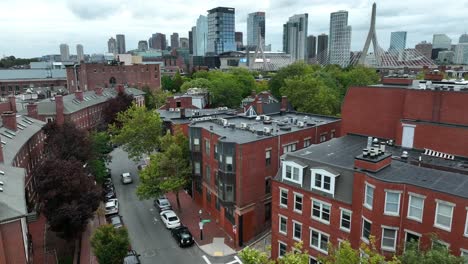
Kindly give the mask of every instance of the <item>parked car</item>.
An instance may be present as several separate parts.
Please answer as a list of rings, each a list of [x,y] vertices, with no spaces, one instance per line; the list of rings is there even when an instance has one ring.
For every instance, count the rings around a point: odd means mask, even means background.
[[[107,178],[111,178],[111,169],[107,168],[106,169],[106,176]]]
[[[104,197],[105,201],[109,201],[111,199],[116,198],[116,194],[114,190],[112,189],[108,189],[110,190],[104,190]]]
[[[166,197],[164,196],[165,197],[161,197],[154,200],[154,206],[161,212],[167,210],[172,210],[171,204],[170,203]]]
[[[174,238],[179,245],[180,247],[189,246],[193,245],[194,242],[193,237],[189,230],[186,226],[181,226],[171,229],[171,233]]]
[[[106,202],[105,207],[105,215],[109,215],[116,214],[119,212],[119,207],[118,200],[114,198],[115,199],[108,199],[110,200]]]
[[[124,264],[139,264],[141,263],[139,258],[140,256],[140,254],[136,254],[138,253],[134,250],[129,250],[131,251],[128,251],[127,255],[124,259]]]
[[[179,218],[177,216],[174,211],[170,210],[166,210],[166,211],[161,212],[160,215],[162,221],[166,227],[166,228],[170,229],[181,226]]]
[[[113,225],[116,229],[123,227],[123,223],[122,219],[120,215],[114,215],[112,216],[108,219],[109,223]]]
[[[126,173],[122,173],[121,176],[121,180],[123,184],[129,184],[133,182],[131,175],[129,172],[124,172]]]

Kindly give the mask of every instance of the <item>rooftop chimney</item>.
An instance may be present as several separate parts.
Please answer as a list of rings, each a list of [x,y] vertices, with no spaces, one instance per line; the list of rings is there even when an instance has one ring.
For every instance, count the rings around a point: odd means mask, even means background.
[[[180,118],[185,118],[186,117],[185,112],[185,108],[180,108]]]
[[[99,96],[102,96],[103,94],[103,88],[101,87],[97,87],[95,90],[95,94]]]
[[[120,84],[115,87],[117,88],[115,88],[117,93],[124,93],[125,91],[124,85]]]
[[[263,102],[259,100],[256,103],[256,109],[257,115],[262,115],[263,113]]]
[[[79,90],[80,91],[75,91],[75,97],[79,102],[80,100],[80,102],[84,100],[83,97],[83,91]]]
[[[16,113],[17,112],[16,105],[16,97],[14,95],[10,95],[8,98],[10,104],[10,108],[12,112]]]
[[[27,106],[27,110],[28,114],[27,115],[32,118],[38,119],[38,109],[37,104],[30,102]]]
[[[386,153],[382,151],[380,145],[377,147],[372,147],[363,149],[363,153],[355,158],[354,167],[360,169],[371,172],[377,172],[383,169],[391,164],[391,153]]]
[[[281,110],[279,111],[285,112],[288,108],[288,101],[287,96],[282,96],[281,101]]]
[[[3,144],[0,143],[0,163],[3,163],[4,162],[3,151]]]
[[[58,125],[62,125],[64,122],[64,111],[63,96],[61,95],[57,95],[55,96],[56,110],[56,124]]]
[[[2,119],[4,127],[5,127],[10,130],[15,131],[17,130],[17,124],[16,117],[16,113],[15,113],[11,111],[7,111],[2,113]]]

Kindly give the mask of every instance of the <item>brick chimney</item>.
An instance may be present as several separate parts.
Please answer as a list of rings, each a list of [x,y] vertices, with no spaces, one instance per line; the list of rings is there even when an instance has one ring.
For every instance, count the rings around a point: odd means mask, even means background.
[[[17,130],[17,124],[16,117],[16,113],[15,113],[11,111],[6,111],[2,113],[2,116],[3,126],[10,130],[15,131]]]
[[[64,122],[64,111],[63,96],[61,95],[57,95],[55,96],[56,110],[56,124],[58,125],[62,125]]]
[[[288,108],[288,101],[287,96],[282,96],[281,101],[281,107],[280,111],[285,112]]]
[[[0,163],[3,163],[4,162],[3,151],[3,146],[2,145],[4,144],[0,144]]]
[[[16,97],[14,95],[10,95],[8,98],[10,104],[10,108],[12,112],[16,113],[17,112],[16,103]]]
[[[117,93],[125,93],[125,90],[124,85],[120,84],[115,87]]]
[[[180,118],[185,118],[186,117],[185,114],[185,108],[181,107],[183,108],[180,108]]]
[[[27,110],[28,114],[27,115],[32,118],[38,119],[38,108],[37,104],[33,103],[29,103],[27,106]]]
[[[97,87],[95,90],[95,94],[99,96],[102,96],[103,94],[103,88],[101,87]]]
[[[81,90],[77,91],[75,91],[75,97],[79,102],[80,100],[80,102],[84,100],[84,98],[83,91]]]
[[[256,103],[256,109],[257,115],[262,115],[263,113],[263,102],[259,100]]]
[[[363,170],[371,172],[378,172],[386,167],[391,165],[392,156],[391,153],[386,153],[381,149],[377,147],[369,147],[364,149],[363,148],[363,153],[355,157],[354,167]]]

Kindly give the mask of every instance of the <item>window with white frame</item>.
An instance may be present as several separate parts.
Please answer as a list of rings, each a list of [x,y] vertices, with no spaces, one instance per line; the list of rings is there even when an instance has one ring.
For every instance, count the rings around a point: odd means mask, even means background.
[[[310,256],[309,257],[309,264],[318,264],[319,263],[314,257]]]
[[[334,195],[335,185],[335,178],[339,175],[335,175],[325,170],[321,169],[311,169],[312,180],[311,183],[311,188],[314,189],[329,193],[333,195]]]
[[[433,249],[438,248],[442,248],[449,249],[450,245],[449,243],[439,240],[433,240],[432,243],[432,247]]]
[[[293,152],[296,151],[296,143],[292,143],[294,144],[290,144],[283,146],[283,153]]]
[[[327,136],[326,132],[325,134],[320,135],[320,143],[327,141],[326,140],[326,134]]]
[[[468,210],[467,212],[465,226],[465,230],[464,235],[468,237]]]
[[[416,245],[418,249],[419,247],[419,243],[421,235],[422,234],[413,233],[415,232],[406,231],[405,244],[405,251],[409,245],[414,244],[415,247]]]
[[[291,181],[299,183],[301,182],[300,175],[300,169],[296,167],[289,165],[286,164],[285,166],[286,168],[285,178]]]
[[[461,256],[463,259],[465,264],[468,263],[468,250],[466,249],[461,249]]]
[[[367,242],[369,242],[369,238],[371,234],[371,230],[372,222],[364,218],[363,217],[362,228],[362,239]]]
[[[304,148],[310,146],[311,144],[311,139],[309,138],[305,138],[304,141]]]
[[[451,230],[452,218],[453,214],[454,204],[447,202],[439,200],[436,200],[437,206],[436,205],[436,210],[435,221],[434,226],[445,230],[449,231]]]
[[[389,215],[397,216],[399,215],[400,201],[401,192],[397,191],[385,191],[386,195],[385,201],[385,205],[384,214]]]
[[[293,222],[293,239],[300,241],[302,240],[302,224],[298,222],[294,221]]]
[[[287,248],[287,244],[284,243],[280,241],[278,242],[279,244],[279,248],[278,246],[279,252],[278,256],[281,257],[282,257],[286,254]]]
[[[283,207],[287,208],[288,204],[288,190],[284,189],[280,189],[280,206]]]
[[[367,208],[372,209],[373,205],[374,191],[375,187],[374,186],[367,183],[366,182],[365,189],[365,199],[364,204]]]
[[[201,171],[200,162],[194,162],[194,173],[200,175]]]
[[[331,206],[332,205],[318,200],[313,199],[312,202],[312,218],[321,222],[328,224],[330,223]]]
[[[310,246],[315,249],[326,254],[328,254],[328,249],[329,235],[312,228],[310,228]]]
[[[407,218],[412,219],[418,221],[422,221],[424,205],[425,196],[420,195],[416,194],[409,194],[408,211],[408,213]]]
[[[193,139],[194,151],[199,152],[200,150],[200,142],[199,138],[195,138]]]
[[[279,215],[279,233],[286,235],[287,233],[287,217],[285,217],[281,215]]]
[[[388,251],[396,251],[397,231],[399,229],[387,227],[383,227],[382,230],[382,237],[381,248]]]
[[[300,213],[302,213],[303,199],[303,195],[298,193],[294,193],[294,211]]]
[[[341,208],[340,226],[340,229],[344,230],[342,231],[350,232],[351,224],[351,218],[352,212],[348,210]]]

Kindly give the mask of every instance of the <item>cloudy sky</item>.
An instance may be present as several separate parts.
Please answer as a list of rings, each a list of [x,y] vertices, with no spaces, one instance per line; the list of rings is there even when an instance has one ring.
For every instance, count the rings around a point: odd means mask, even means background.
[[[153,32],[161,32],[167,35],[177,31],[181,37],[188,37],[188,31],[195,24],[197,17],[201,14],[205,15],[207,10],[219,6],[226,6],[227,1],[213,0],[81,0],[0,0],[0,56],[11,55],[18,57],[32,57],[47,54],[59,54],[59,43],[68,43],[72,54],[76,53],[75,46],[79,43],[83,44],[85,53],[101,53],[107,51],[107,39],[119,33],[125,34],[127,50],[136,48],[138,40],[147,40]],[[249,12],[266,11],[266,44],[271,43],[273,50],[282,50],[282,25],[292,14],[309,13],[309,34],[329,33],[329,13],[340,10],[349,10],[349,23],[352,27],[352,50],[361,50],[369,27],[372,1],[366,0],[236,0],[227,5],[236,9],[236,31],[243,31],[246,42],[246,19]],[[468,31],[467,15],[468,11],[468,0],[409,0],[403,1],[379,0],[377,7],[377,33],[380,46],[387,50],[391,31],[408,31],[407,47],[411,47],[423,40],[432,41],[432,33],[447,33],[457,44],[459,35]]]

